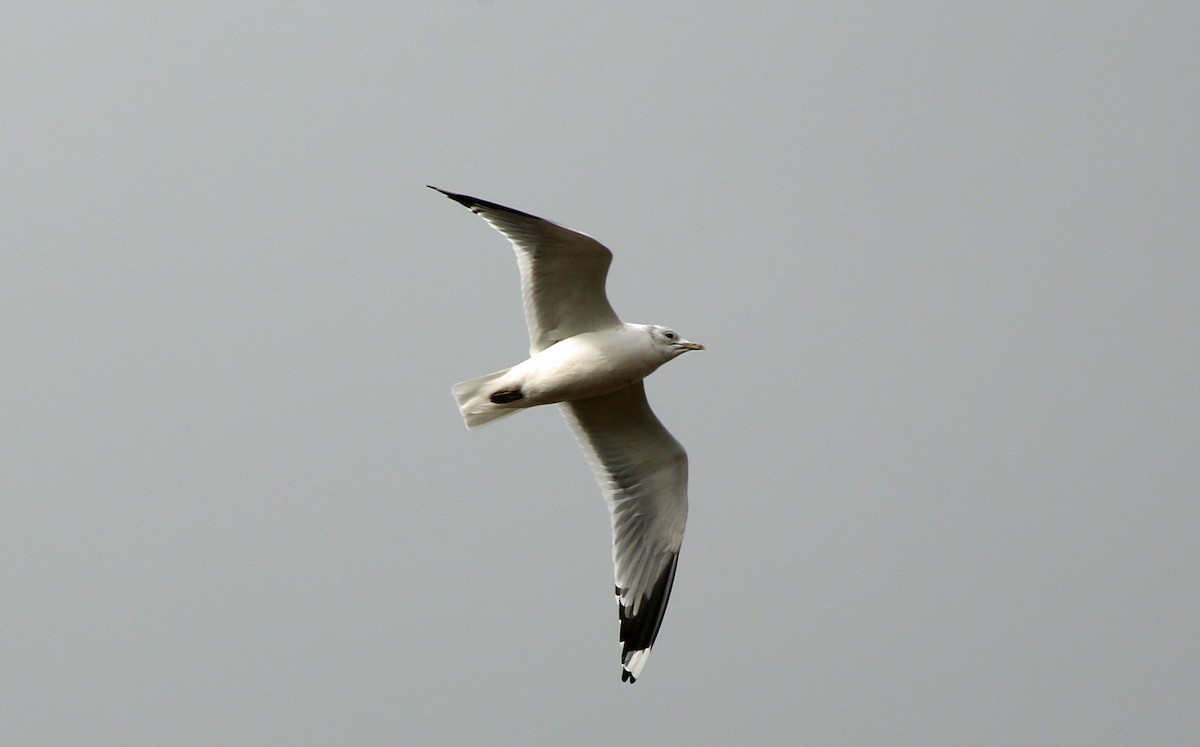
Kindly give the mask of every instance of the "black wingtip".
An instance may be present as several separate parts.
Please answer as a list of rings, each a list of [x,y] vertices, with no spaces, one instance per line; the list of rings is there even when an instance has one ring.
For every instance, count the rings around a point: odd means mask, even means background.
[[[432,185],[425,185],[428,187],[463,205],[477,214],[484,210],[493,210],[540,221],[546,220],[526,212],[485,200],[462,194],[451,192]]]
[[[426,186],[467,207],[473,209],[483,201],[469,196],[451,192],[432,185],[426,185]]]
[[[623,657],[635,651],[652,648],[661,626],[672,589],[678,562],[679,554],[675,553],[660,574],[649,594],[644,600],[637,616],[629,616],[628,609],[620,601],[621,589],[617,588],[620,631],[619,639],[623,644]]]
[[[627,670],[622,669],[622,682],[628,682],[632,684],[636,683],[636,678]]]

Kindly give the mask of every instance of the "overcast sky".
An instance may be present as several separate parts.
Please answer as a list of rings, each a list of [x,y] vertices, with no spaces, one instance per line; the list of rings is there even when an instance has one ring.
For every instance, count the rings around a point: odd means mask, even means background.
[[[7,8],[0,38],[3,132],[0,304],[0,743],[18,745],[766,744],[1061,745],[1200,744],[1200,11],[1194,3],[544,3],[451,1],[432,3],[23,3]],[[468,433],[450,395],[451,384],[520,362],[527,350],[515,261],[503,237],[426,183],[528,210],[595,236],[615,251],[609,297],[625,320],[667,324],[709,348],[666,365],[646,383],[653,408],[691,454],[691,513],[671,606],[639,684],[621,685],[608,516],[589,469],[558,413],[547,407]]]

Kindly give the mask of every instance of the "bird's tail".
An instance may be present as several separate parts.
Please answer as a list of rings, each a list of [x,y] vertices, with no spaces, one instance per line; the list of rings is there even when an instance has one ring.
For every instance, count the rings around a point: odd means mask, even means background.
[[[518,412],[521,408],[517,406],[504,406],[509,402],[513,402],[521,398],[520,390],[493,393],[491,383],[507,374],[510,368],[480,377],[455,384],[452,390],[468,429],[473,429]]]

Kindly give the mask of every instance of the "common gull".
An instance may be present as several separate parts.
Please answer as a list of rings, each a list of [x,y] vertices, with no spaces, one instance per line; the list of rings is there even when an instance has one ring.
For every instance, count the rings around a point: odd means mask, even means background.
[[[607,502],[612,519],[615,590],[619,606],[622,681],[636,682],[659,632],[675,576],[686,521],[688,464],[686,452],[649,409],[642,380],[664,363],[686,352],[704,348],[665,326],[622,323],[606,299],[605,282],[613,254],[593,238],[529,214],[480,199],[431,187],[475,212],[507,238],[514,247],[520,271],[525,316],[530,338],[530,357],[516,366],[454,385],[452,390],[469,430],[534,406],[557,403],[587,456]]]

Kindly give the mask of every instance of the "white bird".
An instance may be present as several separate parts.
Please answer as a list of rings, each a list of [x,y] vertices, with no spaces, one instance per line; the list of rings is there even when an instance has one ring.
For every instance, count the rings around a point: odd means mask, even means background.
[[[536,405],[557,403],[590,461],[611,512],[613,536],[613,555],[622,648],[622,681],[636,682],[658,634],[673,584],[686,521],[688,467],[686,451],[653,414],[647,402],[642,380],[664,363],[688,351],[705,349],[663,326],[623,323],[612,309],[605,295],[605,281],[613,254],[604,246],[590,237],[529,214],[475,198],[431,187],[480,215],[511,242],[518,257],[531,357],[516,366],[454,385],[453,392],[469,430]]]

